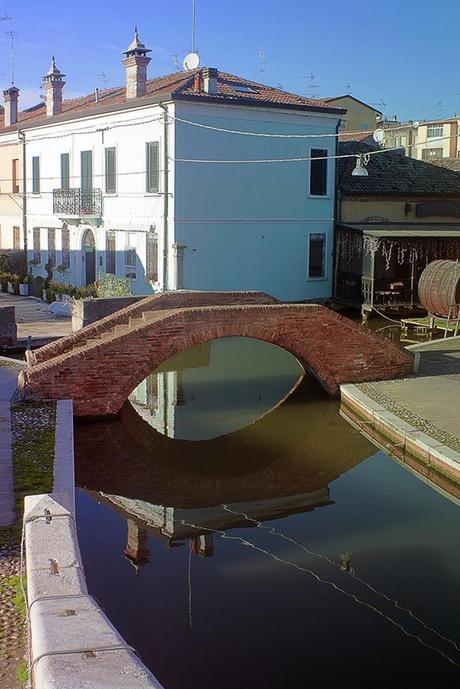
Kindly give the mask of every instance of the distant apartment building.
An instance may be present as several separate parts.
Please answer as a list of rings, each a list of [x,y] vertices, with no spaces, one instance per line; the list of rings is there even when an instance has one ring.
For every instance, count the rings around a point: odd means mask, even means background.
[[[341,131],[346,132],[371,131],[375,130],[382,117],[382,112],[371,106],[348,94],[336,97],[322,99],[328,104],[339,108],[343,108],[347,110],[346,116],[342,117],[341,127]]]
[[[402,123],[388,123],[384,124],[385,132],[385,148],[403,148],[407,156],[429,162],[433,162],[443,159],[456,159],[460,157],[459,123],[460,117],[454,117],[443,119],[418,122],[411,121]]]
[[[17,117],[19,91],[13,86],[4,91],[5,108],[1,108],[0,118],[3,114],[4,128],[4,134],[1,138],[0,149],[0,250],[19,250],[24,248],[24,219],[23,196],[23,146],[17,130],[14,126]]]

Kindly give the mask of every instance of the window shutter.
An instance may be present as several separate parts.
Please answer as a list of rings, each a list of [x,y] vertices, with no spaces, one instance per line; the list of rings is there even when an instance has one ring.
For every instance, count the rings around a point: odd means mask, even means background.
[[[116,151],[115,147],[105,148],[105,193],[116,193]]]
[[[61,189],[65,190],[69,189],[70,182],[69,169],[69,154],[64,152],[61,156]]]
[[[146,145],[146,191],[149,193],[158,193],[159,189],[159,146],[158,142],[148,142]]]
[[[92,151],[81,151],[81,190],[92,190]]]

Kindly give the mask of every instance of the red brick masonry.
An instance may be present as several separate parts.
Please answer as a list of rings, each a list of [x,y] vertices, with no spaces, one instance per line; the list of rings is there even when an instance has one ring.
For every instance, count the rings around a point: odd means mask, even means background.
[[[119,411],[133,389],[162,362],[185,349],[216,338],[241,336],[259,339],[279,346],[293,354],[319,381],[330,394],[337,395],[340,384],[410,376],[413,369],[413,355],[380,335],[369,332],[348,319],[323,306],[308,304],[279,304],[272,298],[261,293],[182,293],[178,292],[149,298],[37,351],[35,361],[23,374],[20,382],[25,398],[30,400],[73,399],[75,414],[79,416],[113,415]],[[206,301],[214,305],[203,306]]]

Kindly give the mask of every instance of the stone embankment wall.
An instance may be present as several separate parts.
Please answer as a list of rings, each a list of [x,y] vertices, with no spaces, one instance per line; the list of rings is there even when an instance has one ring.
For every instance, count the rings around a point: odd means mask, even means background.
[[[110,622],[87,590],[75,524],[72,405],[70,401],[59,401],[57,410],[54,491],[51,495],[28,496],[25,500],[24,520],[27,578],[27,611],[30,641],[30,671],[34,689],[47,689],[52,686],[61,689],[79,689],[83,687],[107,687],[111,689],[161,689],[161,685],[139,659]]]
[[[0,307],[0,346],[5,346],[14,345],[17,340],[17,328],[15,316],[15,310],[14,306],[7,306],[3,307]]]
[[[117,414],[134,388],[165,360],[190,347],[221,337],[250,337],[277,345],[294,355],[319,381],[330,394],[337,394],[342,383],[390,379],[408,376],[413,372],[413,356],[382,336],[363,329],[352,321],[322,306],[278,304],[215,306],[184,308],[167,308],[165,303],[162,310],[150,310],[144,300],[135,307],[143,310],[133,318],[131,308],[129,323],[106,321],[101,329],[69,351],[65,340],[72,342],[73,334],[59,343],[62,349],[54,357],[31,366],[22,375],[20,385],[26,398],[33,400],[73,398],[75,414],[92,416]],[[103,325],[101,321],[90,328]],[[119,319],[122,313],[110,318]]]

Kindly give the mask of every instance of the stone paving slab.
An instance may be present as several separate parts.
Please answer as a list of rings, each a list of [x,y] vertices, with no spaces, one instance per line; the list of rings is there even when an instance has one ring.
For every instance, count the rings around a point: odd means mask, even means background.
[[[18,339],[27,338],[29,335],[34,338],[60,337],[70,334],[72,330],[71,317],[66,318],[54,316],[48,312],[48,304],[37,298],[33,297],[23,297],[0,292],[0,306],[14,306],[18,331],[17,335]]]

